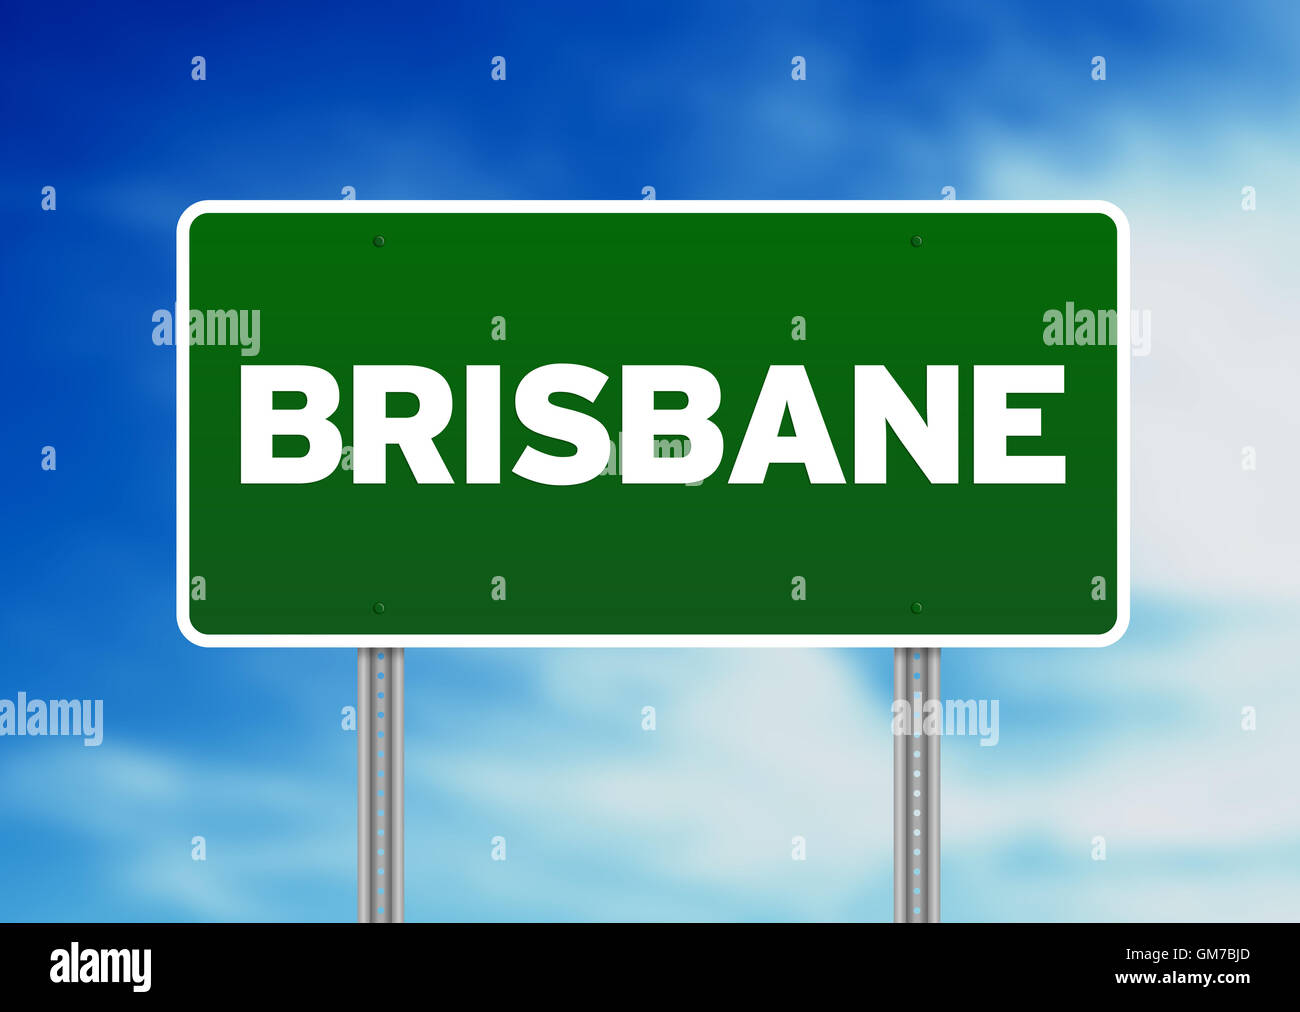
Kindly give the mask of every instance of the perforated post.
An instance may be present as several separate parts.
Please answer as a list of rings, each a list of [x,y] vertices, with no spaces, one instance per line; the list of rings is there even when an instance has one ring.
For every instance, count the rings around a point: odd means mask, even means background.
[[[404,650],[400,648],[363,648],[358,650],[357,691],[358,805],[358,921],[389,923],[404,921]]]
[[[924,733],[925,703],[933,701],[940,706],[940,650],[936,648],[896,648],[894,652],[894,689],[895,713],[899,713],[899,701],[907,702],[903,732],[894,736],[894,921],[900,923],[937,923],[940,919],[939,886],[940,801],[939,784],[940,733]],[[941,708],[937,712],[940,730],[943,716]]]

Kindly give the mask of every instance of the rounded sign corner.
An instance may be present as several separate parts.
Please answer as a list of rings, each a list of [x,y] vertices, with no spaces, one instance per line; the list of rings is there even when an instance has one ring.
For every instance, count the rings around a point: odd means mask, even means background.
[[[178,606],[176,614],[177,625],[183,637],[193,645],[206,648],[216,645],[212,637],[198,630],[193,624],[188,613],[187,597],[184,597]]]

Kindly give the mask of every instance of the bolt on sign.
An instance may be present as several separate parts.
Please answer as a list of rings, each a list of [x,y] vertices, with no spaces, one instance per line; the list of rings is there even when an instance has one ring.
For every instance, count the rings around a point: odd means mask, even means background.
[[[853,646],[1106,645],[1121,637],[1129,616],[1129,274],[1127,221],[1115,206],[1098,202],[214,202],[192,205],[178,223],[177,320],[189,322],[190,340],[178,342],[178,625],[193,643],[230,646],[705,645]]]

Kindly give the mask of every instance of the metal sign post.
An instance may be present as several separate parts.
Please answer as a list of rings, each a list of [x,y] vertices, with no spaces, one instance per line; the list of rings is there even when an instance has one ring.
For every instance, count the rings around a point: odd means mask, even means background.
[[[901,702],[907,704],[901,711],[910,717],[904,724],[904,732],[894,734],[894,922],[899,923],[937,923],[940,919],[940,734],[925,732],[926,703],[940,704],[940,648],[895,648],[894,653],[894,696],[896,713]]]
[[[396,923],[404,921],[404,650],[400,648],[362,648],[358,650],[357,673],[358,841],[358,922]]]

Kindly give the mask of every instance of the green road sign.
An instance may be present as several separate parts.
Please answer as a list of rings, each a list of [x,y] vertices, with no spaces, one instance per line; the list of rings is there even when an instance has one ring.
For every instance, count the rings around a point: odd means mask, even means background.
[[[187,638],[204,645],[420,646],[425,645],[1106,645],[1128,625],[1129,450],[1128,222],[1113,205],[1090,202],[309,202],[199,202],[178,223],[178,621]]]

